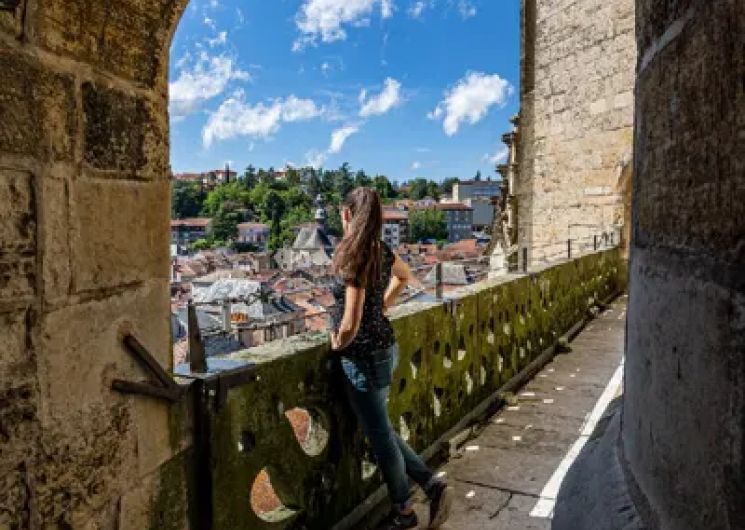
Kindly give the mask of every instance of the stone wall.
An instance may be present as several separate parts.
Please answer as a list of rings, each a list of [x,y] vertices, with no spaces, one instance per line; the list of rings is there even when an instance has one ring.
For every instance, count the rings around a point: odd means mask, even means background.
[[[112,2],[77,0],[22,0],[16,12],[0,12],[0,319],[0,529],[184,528],[183,490],[183,470],[178,456],[184,443],[167,428],[174,408],[146,398],[126,397],[110,390],[112,378],[139,380],[146,376],[121,346],[121,333],[132,331],[166,368],[170,360],[169,315],[167,63],[170,35],[185,1],[139,0]],[[157,505],[161,482],[171,491],[168,511]]]
[[[623,224],[622,192],[618,186],[623,166],[628,162],[632,146],[634,67],[636,56],[634,33],[634,0],[523,0],[522,33],[520,176],[516,185],[520,257],[527,248],[530,265],[567,257],[567,239],[575,239],[574,249],[592,247],[592,236]]]
[[[330,528],[358,505],[381,484],[373,470],[364,443],[342,389],[338,363],[331,358],[325,333],[288,339],[231,355],[230,360],[249,364],[244,368],[233,368],[223,381],[211,381],[209,445],[214,530]],[[400,358],[391,389],[389,409],[394,427],[419,451],[432,445],[478,405],[513,378],[559,339],[571,326],[587,317],[591,308],[624,289],[623,261],[617,248],[551,266],[531,276],[513,276],[480,283],[455,293],[451,304],[408,304],[397,309],[392,318],[400,348]],[[254,487],[265,491],[267,475],[283,505],[267,511],[252,508],[250,493]],[[308,420],[300,429],[292,420],[300,409]]]
[[[745,272],[745,30],[745,3],[735,0],[637,0],[637,29],[639,52],[635,145],[634,217],[631,256],[623,442],[628,465],[662,529],[716,528],[721,530],[745,528]]]

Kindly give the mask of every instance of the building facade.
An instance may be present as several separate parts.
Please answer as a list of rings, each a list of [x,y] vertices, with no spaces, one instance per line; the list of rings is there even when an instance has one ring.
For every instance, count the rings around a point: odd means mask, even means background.
[[[452,194],[452,198],[453,202],[464,202],[470,199],[474,199],[490,201],[500,195],[500,182],[495,180],[476,181],[473,180],[469,181],[462,181],[453,185]]]
[[[388,245],[394,248],[409,241],[409,225],[408,212],[404,210],[384,208],[383,213],[383,223],[382,238]]]
[[[463,239],[471,239],[473,236],[473,229],[474,209],[463,203],[440,203],[433,206],[434,209],[443,212],[448,232],[448,240],[451,242],[459,241]]]
[[[234,181],[238,178],[237,172],[232,170],[229,167],[208,171],[200,173],[194,173],[188,172],[173,174],[173,181],[190,182],[198,182],[208,188],[212,188],[218,185]]]
[[[269,229],[268,225],[261,223],[242,223],[238,225],[239,236],[237,240],[241,243],[251,244],[262,250],[266,248],[269,235]]]
[[[212,222],[211,218],[188,218],[184,219],[179,219],[171,220],[171,243],[180,247],[187,247],[200,239],[203,239],[209,236],[211,230]]]

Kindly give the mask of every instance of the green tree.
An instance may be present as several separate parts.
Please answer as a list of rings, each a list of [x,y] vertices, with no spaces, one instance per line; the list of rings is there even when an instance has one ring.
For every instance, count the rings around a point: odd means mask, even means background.
[[[321,187],[322,193],[329,193],[335,190],[335,172],[328,170],[321,170]]]
[[[410,189],[408,194],[410,199],[415,200],[419,200],[423,199],[428,195],[429,189],[429,184],[427,180],[423,178],[417,178],[409,183]]]
[[[313,205],[314,199],[309,194],[304,192],[300,187],[292,187],[286,191],[280,193],[286,203],[287,209],[292,209],[297,207],[306,209],[309,213]]]
[[[447,227],[443,212],[433,209],[425,209],[421,210],[415,210],[410,213],[409,220],[411,236],[414,241],[421,241],[430,239],[439,240],[446,239],[448,234]]]
[[[382,199],[390,199],[395,197],[396,193],[391,183],[388,178],[382,175],[377,175],[373,181],[373,185],[378,192]]]
[[[355,185],[350,171],[349,164],[345,162],[335,173],[334,180],[334,190],[343,198],[354,189]]]
[[[209,192],[203,204],[202,212],[206,215],[211,217],[215,217],[220,209],[227,208],[232,210],[243,209],[250,209],[252,205],[251,198],[251,191],[247,190],[244,183],[237,181],[229,182],[218,186]]]
[[[207,239],[202,238],[195,241],[191,246],[191,250],[196,252],[212,248],[211,242]]]
[[[172,217],[180,219],[198,216],[202,210],[204,202],[206,198],[206,194],[202,188],[201,183],[196,182],[176,181],[172,187]]]
[[[238,236],[238,225],[241,221],[240,214],[233,209],[221,207],[213,219],[212,228],[212,240],[214,246],[218,246],[235,240]]]
[[[340,237],[343,235],[343,228],[340,209],[337,203],[327,209],[328,216],[326,225],[328,234],[333,236]]]
[[[249,165],[246,169],[244,174],[243,181],[245,187],[249,190],[253,188],[258,183],[258,179],[257,175],[256,170],[253,165]]]
[[[269,236],[268,245],[271,250],[276,250],[282,246],[282,242],[281,231],[282,233],[281,221],[287,210],[287,205],[281,193],[272,189],[265,195],[264,211],[263,213],[265,222],[269,222]]]
[[[440,185],[440,195],[448,195],[452,193],[453,186],[459,182],[459,178],[446,178]]]
[[[317,171],[313,168],[309,168],[306,173],[307,177],[307,186],[308,194],[313,198],[320,194],[324,191],[321,179],[319,176]]]
[[[295,168],[291,167],[287,169],[286,176],[286,181],[289,187],[291,188],[295,187],[299,187],[301,183],[301,173]]]
[[[366,174],[364,170],[360,170],[356,172],[354,179],[354,187],[369,187],[373,185],[373,180]]]

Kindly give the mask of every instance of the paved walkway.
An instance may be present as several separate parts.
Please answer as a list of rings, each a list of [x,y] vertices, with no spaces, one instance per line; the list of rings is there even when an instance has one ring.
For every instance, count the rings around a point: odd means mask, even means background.
[[[461,452],[447,462],[440,470],[455,489],[456,501],[451,519],[442,530],[515,530],[550,529],[554,502],[565,473],[591,433],[611,400],[619,395],[621,388],[626,299],[622,297],[588,326],[572,341],[572,352],[559,355],[519,392],[517,404],[500,410],[477,436],[464,444]],[[416,504],[422,522],[427,521],[427,508],[422,504]]]

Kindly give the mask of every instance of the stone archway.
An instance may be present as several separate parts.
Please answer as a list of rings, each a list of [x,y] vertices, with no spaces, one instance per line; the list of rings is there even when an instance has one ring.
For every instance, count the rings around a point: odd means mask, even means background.
[[[156,520],[158,528],[182,528],[185,506],[179,430],[168,431],[170,408],[158,401],[117,395],[110,389],[113,378],[140,380],[146,376],[121,346],[121,334],[129,329],[165,367],[170,364],[168,224],[169,184],[167,99],[167,69],[169,42],[187,0],[100,0],[50,1],[22,0],[15,12],[0,12],[0,180],[0,470],[0,528],[147,528]],[[168,503],[158,504],[159,485],[168,483]]]

